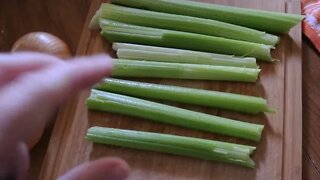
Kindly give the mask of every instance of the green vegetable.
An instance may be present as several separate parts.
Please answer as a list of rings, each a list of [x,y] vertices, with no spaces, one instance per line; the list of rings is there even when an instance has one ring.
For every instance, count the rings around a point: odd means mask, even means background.
[[[102,19],[101,18],[100,25],[102,28],[102,35],[107,39],[112,42],[117,42],[130,43],[168,47],[201,51],[225,54],[240,56],[252,57],[256,57],[258,60],[271,61],[272,59],[270,54],[271,46],[260,44],[217,37],[211,36],[185,32],[161,29],[132,25],[114,21]]]
[[[192,111],[171,106],[153,102],[132,97],[96,90],[92,90],[90,97],[87,100],[87,107],[91,110],[95,110],[116,113],[147,119],[158,122],[171,124],[188,128],[210,132],[246,139],[255,141],[259,141],[264,126],[256,124],[248,123],[206,114]]]
[[[111,0],[111,2],[116,4],[155,11],[184,15],[197,17],[216,20],[260,30],[272,33],[286,33],[293,27],[299,23],[305,16],[273,12],[258,10],[249,9],[227,6],[183,0]]]
[[[231,81],[250,82],[254,82],[257,80],[260,70],[260,69],[247,68],[224,66],[217,66],[205,65],[191,64],[169,63],[161,62],[139,61],[129,60],[115,59],[114,62],[114,67],[111,75],[114,77],[130,77],[153,78],[159,78],[180,79],[203,80],[216,80]]]
[[[107,3],[103,3],[98,11],[98,16],[106,19],[132,24],[143,26],[182,31],[214,36],[227,38],[232,39],[252,42],[274,46],[278,43],[279,37],[260,31],[240,26],[222,22],[213,20],[193,17],[173,14],[162,13],[138,9],[125,7],[114,5]]]
[[[103,80],[102,82],[95,86],[95,89],[116,93],[143,98],[147,98],[163,100],[199,105],[218,108],[256,114],[260,112],[273,112],[268,106],[266,100],[262,98],[242,95],[221,92],[188,88],[174,86],[155,84],[139,82],[124,80],[108,78]]]
[[[254,161],[250,158],[250,155],[255,148],[256,147],[246,146],[235,144],[202,139],[187,137],[172,135],[138,131],[117,129],[109,128],[95,127],[91,127],[87,132],[87,139],[93,142],[124,147],[132,148],[136,149],[147,150],[166,153],[194,157],[199,158],[207,160],[213,160],[236,164],[244,166],[253,168],[255,165]]]
[[[248,58],[234,57],[234,56],[209,53],[194,51],[160,47],[139,45],[134,44],[120,43],[113,43],[113,49],[117,51],[118,58],[123,59],[142,60],[151,61],[168,62],[179,63],[198,64],[202,64],[224,66],[246,67],[249,68],[258,68],[258,65],[256,63],[256,59],[247,57]]]

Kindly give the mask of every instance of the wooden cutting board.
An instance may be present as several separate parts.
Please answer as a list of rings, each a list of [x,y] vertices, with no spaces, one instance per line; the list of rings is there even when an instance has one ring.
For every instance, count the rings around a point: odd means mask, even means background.
[[[277,108],[277,114],[248,115],[225,111],[178,104],[173,104],[180,107],[225,117],[244,120],[265,125],[262,140],[258,143],[207,133],[169,125],[152,122],[146,120],[113,114],[93,112],[88,112],[84,103],[89,94],[89,89],[77,95],[61,107],[43,164],[40,179],[54,179],[79,164],[106,156],[115,156],[123,158],[130,164],[132,171],[129,179],[205,179],[226,180],[241,179],[245,180],[256,179],[276,180],[283,179],[288,180],[301,179],[302,134],[302,99],[301,38],[301,28],[299,24],[287,35],[283,35],[280,43],[272,56],[280,61],[274,64],[260,63],[262,70],[259,81],[255,84],[230,82],[166,80],[162,79],[154,80],[140,80],[160,83],[237,93],[265,97],[271,106]],[[88,128],[94,125],[181,135],[233,142],[258,146],[252,158],[258,163],[256,169],[250,169],[232,165],[186,157],[123,148],[89,143],[84,138]],[[110,44],[101,37],[98,31],[92,31],[87,28],[89,21],[103,0],[93,0],[91,6],[77,51],[78,56],[106,52],[114,56]],[[287,2],[279,0],[206,0],[209,2],[244,7],[291,13],[300,13],[300,2]]]

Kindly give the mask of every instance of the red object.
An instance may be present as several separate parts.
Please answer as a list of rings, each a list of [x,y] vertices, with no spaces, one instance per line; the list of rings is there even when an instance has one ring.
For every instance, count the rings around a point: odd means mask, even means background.
[[[302,0],[302,11],[303,13],[306,17],[303,22],[303,31],[304,33],[310,40],[314,45],[318,51],[319,53],[320,51],[320,0]]]

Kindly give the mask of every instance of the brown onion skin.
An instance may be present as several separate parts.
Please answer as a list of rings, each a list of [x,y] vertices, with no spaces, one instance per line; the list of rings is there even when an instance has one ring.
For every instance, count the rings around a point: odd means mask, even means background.
[[[69,48],[66,43],[59,38],[55,36],[45,32],[32,32],[23,36],[17,40],[14,44],[12,48],[12,52],[23,51],[32,51],[45,53],[56,56],[63,59],[69,58],[71,56],[71,52]]]
[[[42,32],[32,32],[23,36],[17,40],[14,44],[12,48],[12,52],[27,51],[39,52],[48,54],[64,59],[70,58],[71,54],[71,52],[69,48],[66,43],[57,37],[48,33]],[[45,127],[43,127],[33,134],[31,138],[26,143],[29,149],[31,149],[35,147],[35,146],[40,140],[44,131]]]

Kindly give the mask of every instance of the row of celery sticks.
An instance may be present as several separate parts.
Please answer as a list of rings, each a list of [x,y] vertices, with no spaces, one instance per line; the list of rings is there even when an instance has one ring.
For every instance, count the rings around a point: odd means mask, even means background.
[[[254,114],[266,112],[274,112],[274,110],[268,107],[266,100],[262,98],[214,91],[132,81],[114,78],[156,78],[255,82],[258,78],[260,70],[255,60],[272,62],[271,51],[279,41],[279,37],[272,34],[281,34],[286,33],[303,19],[303,16],[247,9],[183,0],[110,0],[113,4],[103,3],[92,19],[90,25],[92,29],[102,28],[101,34],[109,41],[113,43],[113,49],[117,51],[118,59],[114,59],[114,68],[112,72],[112,78],[108,78],[94,87],[86,103],[89,109],[127,115],[198,130],[215,133],[255,141],[260,140],[264,126],[225,118],[180,108],[150,101],[145,99],[163,100]],[[131,148],[147,150],[194,157],[210,160],[215,160],[254,168],[255,164],[251,157],[255,147],[250,146],[182,136],[98,127],[91,127],[87,133],[87,139],[94,142]]]

